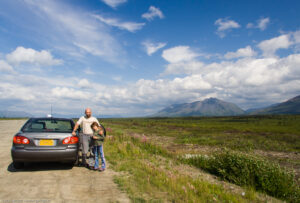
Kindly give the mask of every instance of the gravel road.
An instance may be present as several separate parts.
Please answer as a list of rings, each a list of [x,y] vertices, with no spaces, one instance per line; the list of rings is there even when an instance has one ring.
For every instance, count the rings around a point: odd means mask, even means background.
[[[10,152],[13,136],[21,127],[25,122],[25,120],[0,120],[0,203],[34,203],[81,202],[130,202],[128,196],[118,188],[118,187],[113,181],[113,176],[118,174],[109,168],[109,162],[106,172],[101,172],[91,171],[85,168],[79,167],[72,167],[58,163],[36,163],[25,165],[25,168],[21,170],[17,170],[13,168]]]

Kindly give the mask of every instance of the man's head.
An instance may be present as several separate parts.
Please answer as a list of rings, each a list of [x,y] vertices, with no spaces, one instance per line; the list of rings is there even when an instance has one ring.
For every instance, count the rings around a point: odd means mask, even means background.
[[[85,114],[87,118],[91,117],[92,113],[91,109],[90,108],[86,108],[85,110]]]

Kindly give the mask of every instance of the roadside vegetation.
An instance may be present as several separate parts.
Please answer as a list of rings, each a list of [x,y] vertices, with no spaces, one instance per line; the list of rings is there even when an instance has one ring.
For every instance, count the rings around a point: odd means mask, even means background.
[[[167,201],[176,202],[262,202],[269,201],[274,202],[282,200],[290,202],[300,202],[299,178],[300,158],[300,116],[248,116],[250,117],[166,118],[137,118],[115,119],[102,119],[101,121],[108,130],[109,136],[105,145],[106,156],[114,170],[121,171],[123,175],[116,177],[115,181],[128,193],[134,202],[163,202]],[[278,198],[274,199],[268,195]]]

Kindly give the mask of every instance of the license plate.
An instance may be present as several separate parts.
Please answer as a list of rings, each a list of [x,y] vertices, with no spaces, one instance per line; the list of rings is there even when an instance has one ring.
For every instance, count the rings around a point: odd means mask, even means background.
[[[39,145],[44,146],[53,146],[54,145],[54,141],[52,140],[40,140]]]

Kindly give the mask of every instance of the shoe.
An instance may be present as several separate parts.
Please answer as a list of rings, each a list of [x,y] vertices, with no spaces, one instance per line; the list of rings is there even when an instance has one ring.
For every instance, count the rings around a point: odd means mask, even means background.
[[[101,172],[105,171],[105,168],[99,168],[98,170]]]
[[[86,167],[91,170],[95,170],[96,169],[92,166],[87,165]]]

